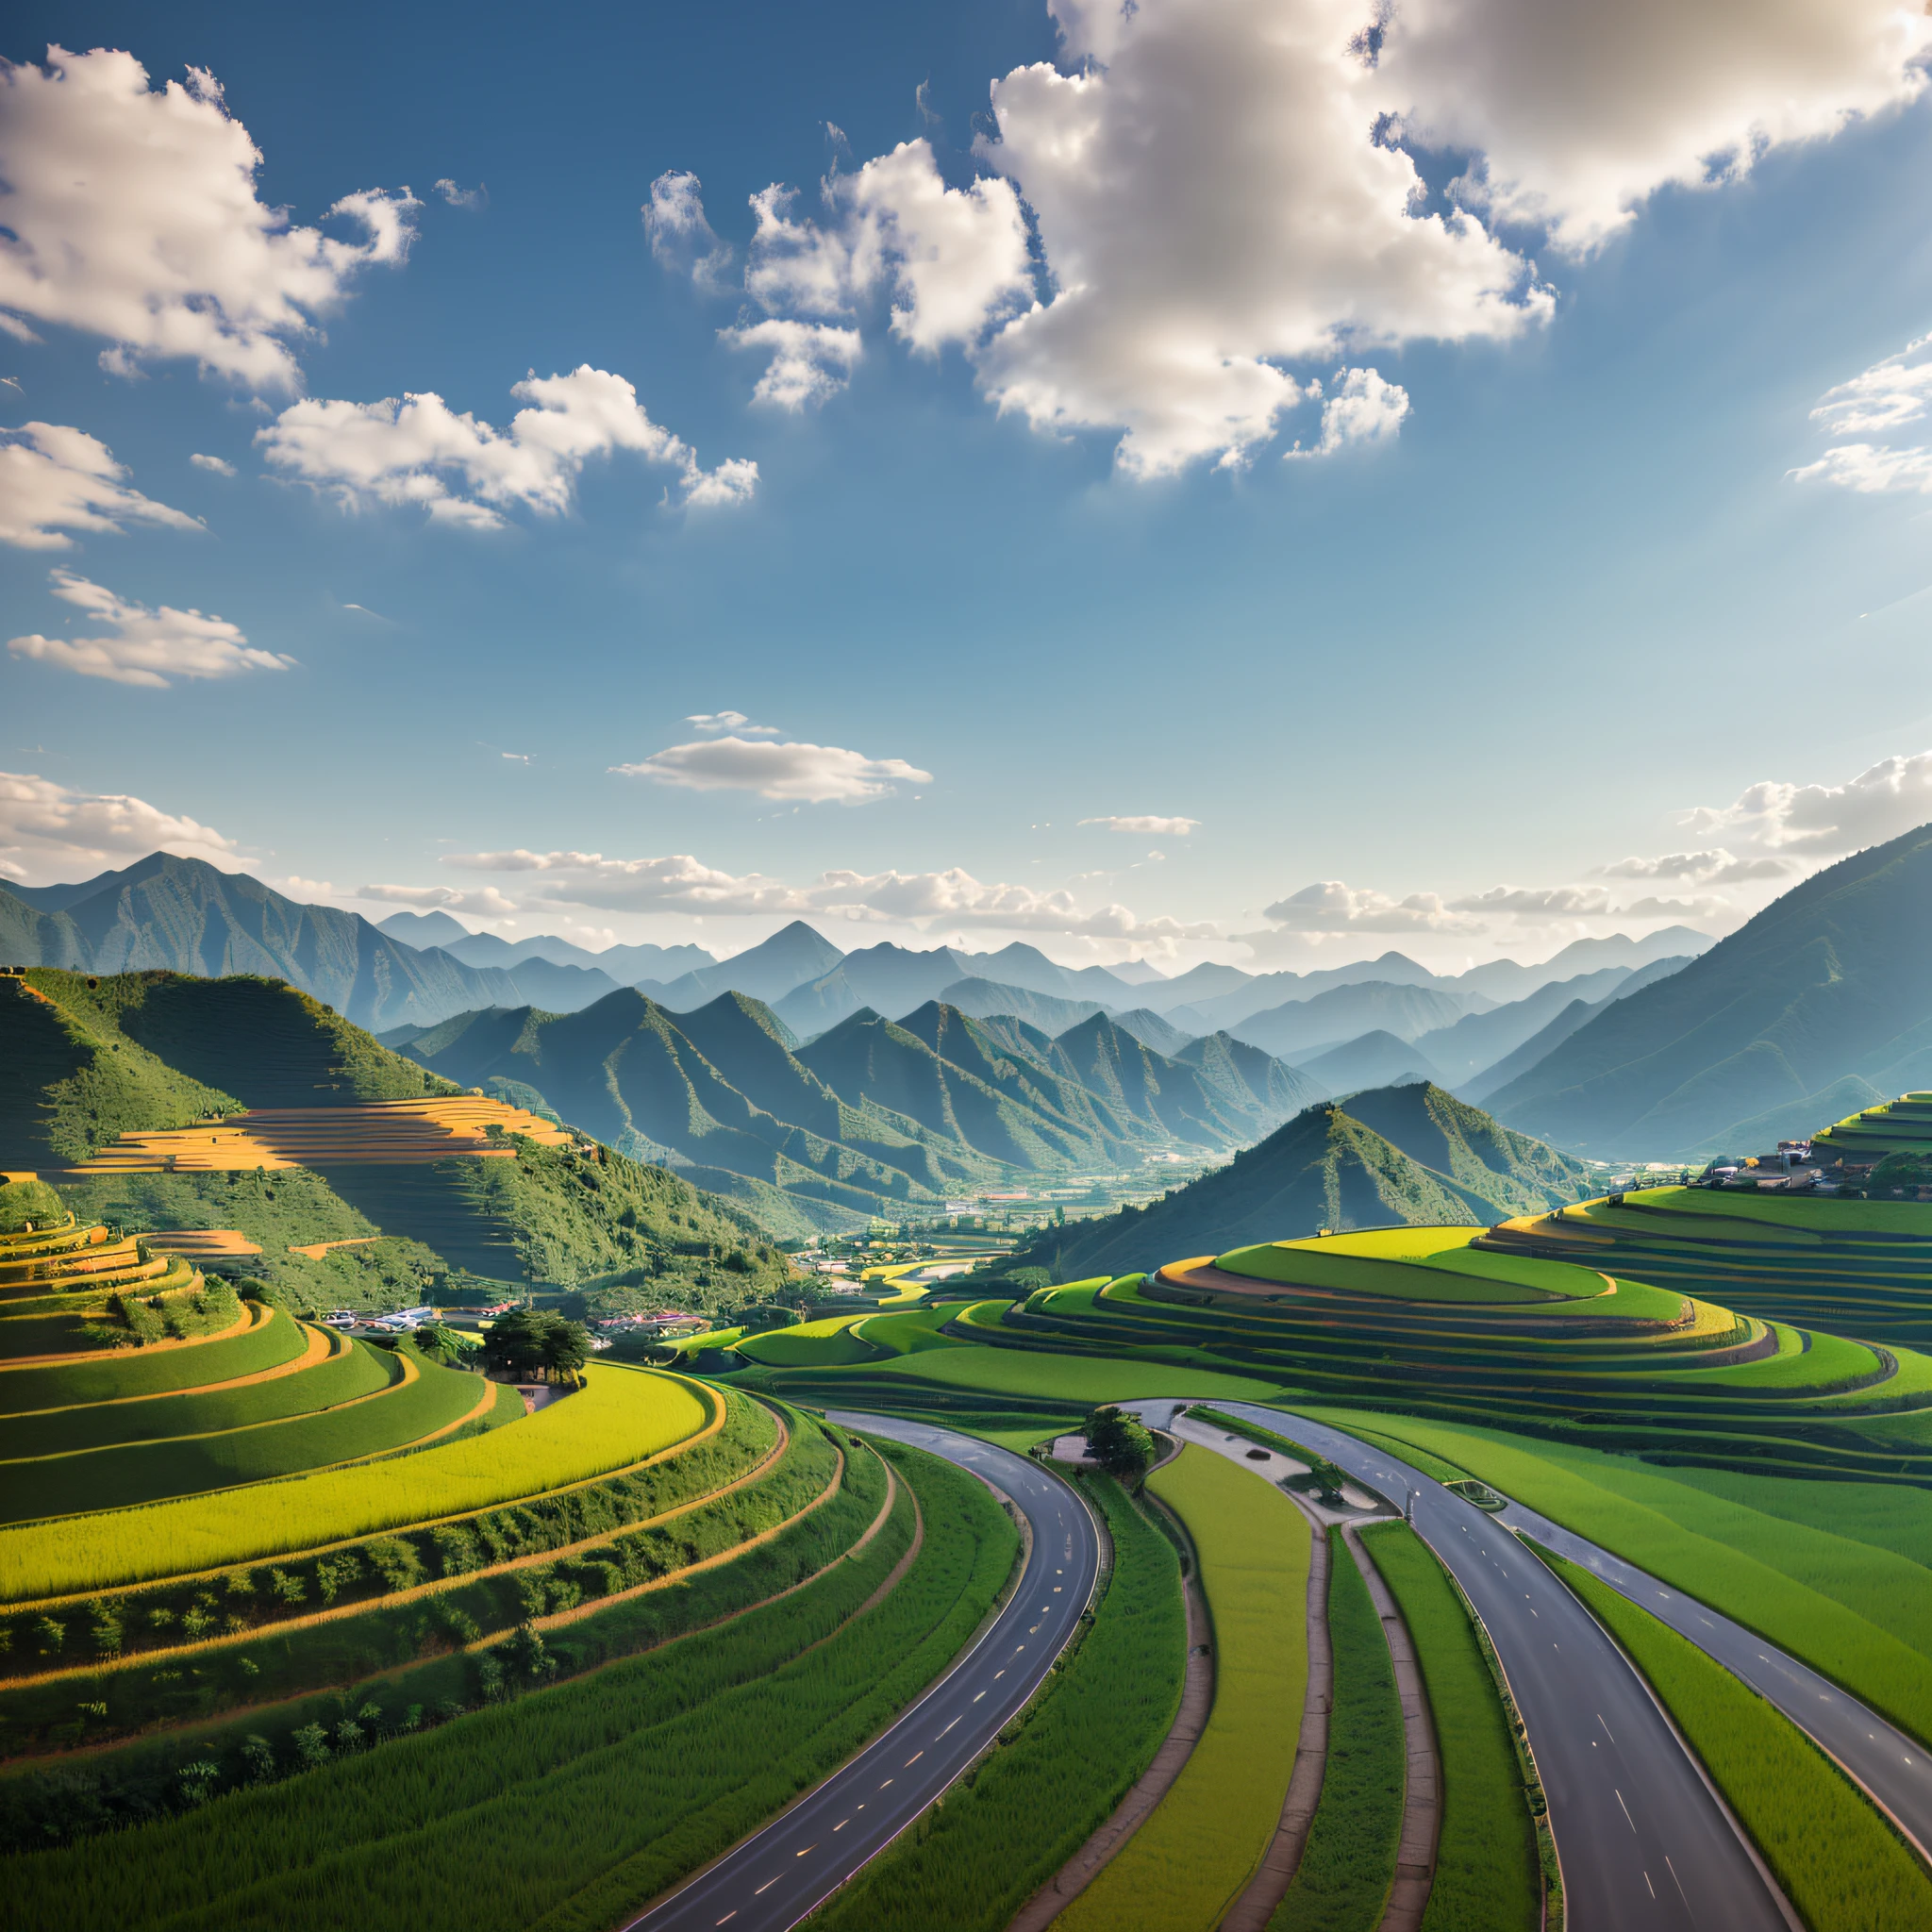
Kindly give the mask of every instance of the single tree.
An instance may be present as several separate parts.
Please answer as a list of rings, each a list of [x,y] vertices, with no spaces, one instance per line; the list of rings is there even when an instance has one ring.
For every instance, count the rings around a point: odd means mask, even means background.
[[[1151,1434],[1143,1424],[1113,1405],[1096,1407],[1086,1420],[1085,1434],[1089,1454],[1102,1468],[1123,1479],[1132,1480],[1142,1474],[1155,1459],[1155,1445]]]

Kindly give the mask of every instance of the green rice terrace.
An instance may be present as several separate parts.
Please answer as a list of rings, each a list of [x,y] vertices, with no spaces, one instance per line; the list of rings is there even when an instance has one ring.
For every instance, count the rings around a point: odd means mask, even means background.
[[[824,1834],[854,1827],[993,1692],[1073,1581],[1064,1642],[839,1884],[800,1895],[830,1932],[1297,1932],[1590,1927],[1591,1827],[1544,1793],[1538,1764],[1566,1744],[1500,1617],[1432,1517],[1403,1526],[1403,1489],[1339,1466],[1306,1432],[1340,1428],[1357,1457],[1398,1456],[1486,1536],[1517,1548],[1495,1512],[1527,1505],[1840,1685],[1918,1751],[1932,1741],[1932,1365],[1909,1328],[1932,1206],[1657,1189],[1482,1227],[1407,1226],[1248,1244],[1138,1274],[1000,1291],[891,1270],[842,1313],[744,1321],[542,1380],[533,1406],[458,1341],[351,1338],[303,1315],[269,1282],[227,1280],[75,1211],[75,1192],[20,1177],[0,1193],[0,1846],[21,1922],[105,1928],[496,1927],[793,1924],[754,1914],[781,1856],[795,1890]],[[1553,1557],[1545,1589],[1633,1657],[1716,1786],[1807,1927],[1932,1924],[1932,1877],[1915,1847],[1780,1709],[1596,1578]],[[1098,1570],[1068,1573],[1039,1496],[1005,1508],[953,1459],[976,1441],[1053,1459],[987,1470],[1007,1495],[1060,1495],[1092,1530]],[[470,1876],[507,1833],[521,1846],[515,1883],[479,1897]],[[1018,1647],[972,1641],[998,1615]],[[893,1770],[854,1782],[902,1734]]]

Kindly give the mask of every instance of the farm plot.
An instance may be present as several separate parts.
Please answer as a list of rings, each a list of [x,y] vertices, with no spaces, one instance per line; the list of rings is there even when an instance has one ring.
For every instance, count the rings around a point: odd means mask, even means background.
[[[1210,1932],[1251,1878],[1275,1830],[1296,1752],[1307,1679],[1306,1602],[1311,1545],[1306,1520],[1278,1491],[1220,1456],[1191,1446],[1148,1479],[1148,1486],[1180,1516],[1196,1549],[1215,1641],[1215,1696],[1208,1725],[1174,1784],[1134,1836],[1057,1923],[1061,1932]]]
[[[0,1528],[0,1572],[11,1601],[56,1597],[253,1560],[468,1511],[587,1480],[658,1454],[694,1435],[714,1415],[715,1400],[691,1382],[648,1371],[592,1365],[583,1391],[478,1439],[424,1450],[411,1457],[407,1485],[380,1465],[323,1472],[291,1478],[275,1491],[271,1511],[256,1494],[210,1494],[54,1525]]]

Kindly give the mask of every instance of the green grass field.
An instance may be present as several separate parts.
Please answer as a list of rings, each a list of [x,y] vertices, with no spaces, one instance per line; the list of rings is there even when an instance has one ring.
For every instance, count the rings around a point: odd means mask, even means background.
[[[1016,1396],[1058,1397],[1088,1405],[1149,1397],[1196,1395],[1264,1400],[1274,1382],[1157,1362],[1026,1353],[1011,1348],[980,1346],[922,1353],[862,1372],[878,1391],[877,1401],[891,1403],[892,1385],[902,1380]]]
[[[1434,1722],[1442,1775],[1443,1813],[1436,1873],[1423,1921],[1424,1932],[1529,1932],[1540,1924],[1541,1890],[1535,1838],[1504,1709],[1464,1606],[1432,1554],[1406,1524],[1391,1524],[1366,1528],[1361,1538],[1402,1611],[1420,1662]]]
[[[407,1372],[401,1354],[387,1358],[388,1386],[336,1407],[162,1441],[133,1442],[0,1465],[0,1522],[15,1523],[124,1507],[292,1475],[400,1449],[472,1419],[489,1422],[496,1387],[474,1374],[440,1366],[410,1351]],[[310,1378],[298,1374],[234,1392],[279,1391]]]
[[[1496,1431],[1348,1411],[1310,1411],[1344,1429],[1361,1422],[1396,1446],[1414,1441],[1769,1637],[1923,1739],[1932,1737],[1932,1597],[1923,1567],[1895,1550],[1735,1500],[1764,1478],[1730,1475],[1724,1495],[1706,1484],[1704,1472],[1663,1470],[1565,1444],[1533,1441]],[[1889,1492],[1892,1516],[1924,1525],[1932,1504],[1922,1490],[1900,1488]],[[1859,1486],[1832,1483],[1809,1507],[1828,1521],[1834,1497]],[[1813,1486],[1787,1483],[1773,1493],[1789,1499]],[[1862,1503],[1867,1520],[1881,1507],[1867,1497]]]
[[[592,1365],[583,1391],[477,1439],[426,1448],[403,1466],[381,1463],[290,1478],[266,1498],[258,1491],[192,1497],[92,1519],[0,1528],[0,1574],[12,1602],[49,1598],[229,1565],[471,1510],[591,1478],[669,1448],[705,1425],[711,1401],[684,1381],[644,1371]]]
[[[1000,1932],[1029,1895],[1056,1873],[1114,1808],[1152,1758],[1174,1720],[1185,1669],[1186,1622],[1178,1567],[1172,1546],[1109,1479],[1097,1476],[1087,1491],[1105,1512],[1115,1560],[1092,1624],[991,1757],[950,1793],[935,1814],[873,1865],[809,1923],[819,1932]]]
[[[837,1366],[877,1359],[877,1352],[849,1331],[864,1318],[854,1315],[839,1315],[750,1336],[737,1343],[738,1353],[753,1361],[774,1367]]]
[[[1269,1923],[1269,1932],[1375,1932],[1394,1880],[1406,1790],[1406,1741],[1402,1709],[1386,1640],[1365,1581],[1338,1532],[1330,1529],[1328,1618],[1334,1662],[1334,1690],[1327,1756],[1318,1807],[1291,1886]]]
[[[892,1531],[794,1596],[653,1654],[379,1746],[115,1838],[111,1858],[89,1845],[17,1859],[8,1876],[22,1920],[92,1932],[167,1926],[170,1932],[285,1932],[288,1925],[351,1922],[366,1932],[523,1932],[539,1922],[557,1932],[603,1932],[832,1769],[931,1680],[970,1635],[1011,1569],[1018,1535],[981,1485],[934,1459],[894,1447],[887,1452],[917,1483],[926,1527],[922,1554],[902,1584],[869,1612],[853,1617],[908,1546],[909,1500]]]
[[[1307,1687],[1306,1602],[1311,1545],[1306,1519],[1276,1489],[1213,1452],[1192,1444],[1148,1479],[1148,1487],[1181,1516],[1198,1555],[1215,1641],[1215,1700],[1207,1727],[1172,1789],[1126,1844],[1055,1924],[1060,1932],[1210,1932],[1254,1874],[1276,1826],[1296,1752]]]
[[[1582,1569],[1548,1553],[1540,1553],[1634,1658],[1730,1803],[1810,1932],[1916,1932],[1932,1924],[1932,1880],[1863,1794],[1779,1711],[1680,1635]]]
[[[275,1368],[300,1356],[308,1344],[308,1332],[282,1310],[265,1308],[254,1326],[236,1335],[162,1350],[124,1350],[95,1359],[54,1366],[0,1366],[0,1404],[9,1415],[194,1390]]]

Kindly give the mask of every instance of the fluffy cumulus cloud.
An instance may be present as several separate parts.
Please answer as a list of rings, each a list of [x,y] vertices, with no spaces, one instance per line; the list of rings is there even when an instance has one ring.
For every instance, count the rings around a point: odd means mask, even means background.
[[[683,721],[706,733],[735,733],[739,736],[752,738],[775,737],[782,735],[778,728],[756,724],[745,713],[728,708],[716,713],[691,714]]]
[[[51,638],[35,632],[8,640],[10,653],[79,675],[145,688],[165,688],[174,678],[216,679],[254,670],[281,670],[296,662],[291,657],[249,646],[244,635],[236,625],[195,609],[181,610],[166,605],[150,609],[75,574],[58,569],[52,575],[54,594],[82,610],[87,620],[104,627],[98,635]]]
[[[1528,888],[1502,885],[1476,893],[1462,895],[1448,902],[1451,908],[1459,912],[1503,915],[1534,920],[1567,919],[1604,915],[1615,909],[1610,892],[1603,887],[1580,886]]]
[[[1115,437],[1123,473],[1154,477],[1205,459],[1241,467],[1309,403],[1322,410],[1292,454],[1326,455],[1395,436],[1410,400],[1364,353],[1522,335],[1555,311],[1532,251],[1581,257],[1622,228],[1658,190],[1735,180],[1774,145],[1817,139],[1919,95],[1932,22],[1892,0],[1638,0],[1617,7],[1552,6],[1539,0],[1051,0],[1062,58],[1015,70],[992,84],[993,132],[975,145],[981,179],[949,188],[922,140],[825,182],[820,216],[801,216],[795,192],[776,184],[757,195],[743,287],[768,320],[853,325],[867,296],[891,290],[893,331],[915,348],[964,347],[990,399],[1044,431],[1092,430]],[[652,191],[659,256],[702,280],[723,255],[689,175],[665,175]],[[851,363],[799,359],[811,339],[768,334],[758,344],[792,358],[759,392],[799,408],[841,386]],[[1414,157],[1447,150],[1468,160],[1449,193],[1432,192]],[[1313,376],[1341,357],[1344,374],[1325,390]]]
[[[1625,225],[1647,198],[1668,185],[1694,189],[1740,177],[1772,146],[1831,136],[1849,121],[1915,99],[1924,85],[1919,60],[1932,42],[1924,13],[1890,0],[1625,0],[1614,7],[1550,5],[1544,0],[1430,0],[1390,9],[1378,54],[1384,96],[1408,139],[1477,156],[1463,194],[1497,220],[1543,227],[1560,250],[1585,252]]]
[[[961,869],[924,873],[827,871],[803,887],[760,874],[734,874],[706,865],[689,854],[624,860],[579,851],[536,852],[521,849],[450,855],[441,862],[469,871],[545,874],[524,903],[588,907],[632,913],[667,911],[724,915],[812,915],[872,923],[895,922],[924,927],[1003,929],[1156,944],[1217,937],[1217,928],[1159,916],[1144,920],[1119,904],[1085,909],[1070,892],[980,881]]]
[[[1725,886],[1786,879],[1804,869],[1802,862],[1790,858],[1773,855],[1735,856],[1721,846],[1701,851],[1630,858],[1595,869],[1597,875],[1615,879],[1678,880],[1702,886]]]
[[[1932,447],[1923,442],[1873,440],[1923,425],[1932,405],[1932,337],[1922,337],[1825,393],[1811,412],[1811,420],[1827,435],[1849,440],[1833,442],[1817,460],[1791,473],[1800,481],[1823,481],[1863,493],[1896,491],[1932,494]]]
[[[197,530],[202,526],[192,517],[144,496],[126,482],[127,472],[101,441],[76,428],[31,421],[17,430],[0,432],[0,541],[30,549],[68,549],[74,545],[66,531],[110,532],[135,522],[180,530]]]
[[[733,250],[715,234],[704,211],[700,177],[688,172],[668,172],[654,181],[641,213],[653,258],[672,273],[689,276],[708,292],[719,291],[733,260]]]
[[[211,371],[259,390],[298,386],[295,349],[364,269],[406,259],[418,204],[408,191],[369,190],[341,197],[325,213],[357,232],[350,240],[294,224],[258,197],[255,175],[262,158],[243,125],[228,112],[216,78],[198,68],[157,90],[131,54],[103,50],[77,55],[52,46],[45,64],[0,65],[0,306],[19,336],[34,322],[72,327],[108,341],[103,362],[122,373],[149,358],[191,358]]]
[[[427,392],[373,403],[305,399],[291,406],[256,436],[268,461],[285,475],[327,492],[350,509],[372,504],[420,506],[433,520],[475,528],[496,528],[512,507],[556,515],[570,508],[579,474],[590,459],[624,451],[675,471],[682,501],[691,506],[732,504],[748,500],[757,486],[757,463],[732,458],[707,472],[689,444],[652,420],[624,377],[584,365],[567,375],[526,378],[510,392],[525,404],[505,430],[450,408],[439,394]]]
[[[1758,846],[1806,858],[1831,859],[1889,840],[1932,820],[1932,752],[1886,758],[1841,785],[1766,781],[1749,787],[1728,807],[1694,808],[1682,821],[1697,836],[1733,835]]]
[[[902,784],[931,784],[933,775],[899,758],[873,758],[852,750],[806,742],[757,740],[736,734],[666,748],[639,762],[613,767],[614,772],[676,787],[701,791],[743,790],[780,801],[865,803],[890,795]]]
[[[753,400],[795,411],[822,402],[843,389],[862,353],[862,338],[858,329],[792,319],[771,318],[721,330],[721,339],[731,346],[768,354],[769,360],[753,391]]]
[[[391,884],[371,884],[360,887],[354,897],[421,910],[437,909],[488,919],[509,917],[519,910],[518,905],[493,886],[467,891],[443,886],[413,887]]]
[[[209,826],[126,795],[94,793],[27,774],[0,773],[0,871],[24,883],[74,881],[121,866],[158,849],[220,864],[233,863],[236,843]]]
[[[1343,933],[1474,933],[1483,929],[1478,922],[1463,917],[1436,893],[1417,893],[1399,900],[1372,890],[1357,890],[1340,881],[1324,881],[1308,886],[1264,908],[1264,916],[1281,932],[1303,934]]]
[[[1115,815],[1083,819],[1077,823],[1083,826],[1100,826],[1112,831],[1141,835],[1186,837],[1198,827],[1201,822],[1192,818],[1146,815]]]
[[[223,458],[211,455],[197,453],[192,455],[189,459],[192,466],[226,478],[232,478],[238,474],[234,465]]]

